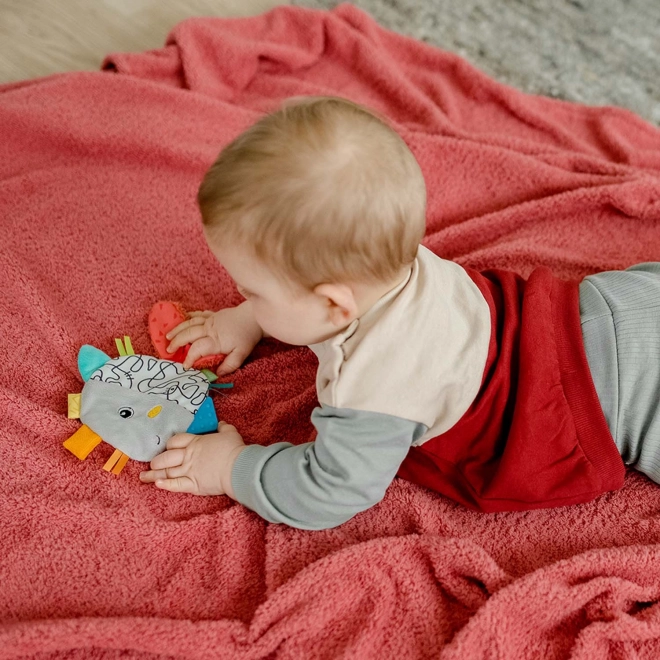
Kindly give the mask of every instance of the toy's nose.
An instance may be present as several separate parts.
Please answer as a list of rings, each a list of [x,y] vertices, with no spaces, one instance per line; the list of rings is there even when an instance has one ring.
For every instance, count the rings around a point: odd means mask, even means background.
[[[153,418],[155,418],[162,410],[162,405],[158,405],[153,408],[147,413],[148,417]]]

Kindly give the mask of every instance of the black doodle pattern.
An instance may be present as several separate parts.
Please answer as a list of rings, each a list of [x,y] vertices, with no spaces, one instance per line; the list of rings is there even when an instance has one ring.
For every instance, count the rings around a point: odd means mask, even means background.
[[[90,379],[108,383],[114,383],[131,390],[162,396],[181,405],[194,414],[207,396],[209,380],[198,370],[186,370],[178,363],[142,355],[130,355],[111,359],[91,375]]]

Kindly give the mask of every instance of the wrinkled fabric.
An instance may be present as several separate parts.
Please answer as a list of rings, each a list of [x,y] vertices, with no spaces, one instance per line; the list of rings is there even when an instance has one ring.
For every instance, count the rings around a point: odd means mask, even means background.
[[[370,105],[390,118],[420,161],[429,190],[427,248],[474,269],[506,268],[526,275],[541,264],[567,279],[656,259],[660,256],[660,132],[627,110],[593,108],[520,93],[485,76],[460,57],[389,32],[350,4],[329,12],[282,6],[262,16],[242,19],[191,19],[176,26],[162,50],[109,56],[103,72],[64,74],[0,87],[0,215],[2,360],[0,364],[0,521],[0,658],[442,658],[657,658],[660,649],[660,488],[631,470],[622,489],[586,504],[550,510],[495,514],[478,514],[420,487],[396,479],[380,504],[333,530],[306,531],[270,524],[227,498],[168,493],[138,481],[145,464],[130,462],[118,477],[101,470],[112,449],[101,444],[83,463],[61,447],[80,422],[67,419],[67,394],[82,389],[75,361],[80,345],[89,342],[110,354],[115,336],[130,335],[136,352],[151,353],[147,314],[157,300],[176,300],[186,309],[215,309],[239,303],[240,296],[205,244],[194,199],[200,179],[223,145],[287,96],[334,93]],[[315,358],[309,349],[266,340],[232,378],[234,389],[214,395],[219,417],[236,426],[249,443],[306,442],[313,438]]]

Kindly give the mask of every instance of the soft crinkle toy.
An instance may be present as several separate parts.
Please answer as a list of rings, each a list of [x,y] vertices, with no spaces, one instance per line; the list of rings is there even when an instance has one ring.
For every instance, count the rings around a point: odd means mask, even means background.
[[[124,337],[125,345],[117,338],[119,357],[113,358],[91,345],[81,346],[78,356],[78,369],[85,383],[80,394],[69,394],[69,418],[79,418],[84,425],[63,443],[65,447],[83,461],[102,440],[115,447],[115,452],[104,466],[104,470],[119,474],[130,458],[138,461],[149,462],[166,448],[166,442],[172,435],[183,432],[198,434],[217,431],[218,422],[210,392],[211,387],[231,387],[231,384],[211,384],[214,374],[193,369],[184,369],[180,363],[151,356],[135,354],[129,338]]]

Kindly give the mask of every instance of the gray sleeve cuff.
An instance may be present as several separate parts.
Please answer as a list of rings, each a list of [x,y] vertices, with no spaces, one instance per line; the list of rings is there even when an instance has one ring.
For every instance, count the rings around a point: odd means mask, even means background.
[[[236,501],[256,512],[270,522],[283,522],[277,519],[277,512],[270,510],[268,499],[261,483],[261,474],[265,465],[270,458],[285,449],[295,447],[291,443],[280,442],[269,446],[253,445],[246,446],[237,458],[232,469],[231,481]]]

